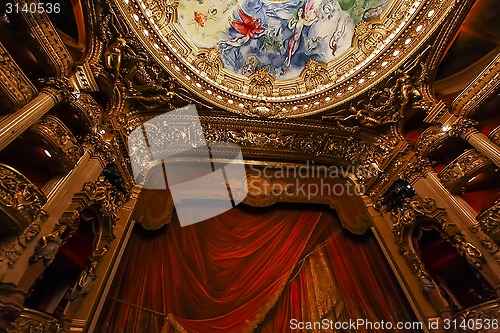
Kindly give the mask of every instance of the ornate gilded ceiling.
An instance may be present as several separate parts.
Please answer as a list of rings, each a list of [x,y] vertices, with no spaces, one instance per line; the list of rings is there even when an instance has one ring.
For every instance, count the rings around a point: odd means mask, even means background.
[[[422,43],[439,25],[456,3],[450,0],[412,1],[362,0],[155,0],[114,0],[131,29],[161,65],[195,95],[223,109],[244,115],[278,118],[300,117],[320,112],[350,100],[376,85],[422,47]]]

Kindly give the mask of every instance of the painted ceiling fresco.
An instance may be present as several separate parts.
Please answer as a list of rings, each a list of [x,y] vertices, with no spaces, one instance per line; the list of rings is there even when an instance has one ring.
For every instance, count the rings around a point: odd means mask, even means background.
[[[355,24],[363,20],[367,20],[379,16],[390,0],[181,0],[178,9],[178,22],[190,40],[199,48],[218,48],[223,62],[227,69],[244,76],[249,76],[260,68],[264,68],[277,79],[290,79],[298,76],[310,59],[327,63],[342,55],[351,45]]]

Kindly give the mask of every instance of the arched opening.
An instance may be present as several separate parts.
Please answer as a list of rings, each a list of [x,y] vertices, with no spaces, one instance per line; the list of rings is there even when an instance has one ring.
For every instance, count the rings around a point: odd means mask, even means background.
[[[85,135],[90,134],[91,130],[90,124],[84,115],[78,110],[73,107],[67,103],[60,103],[51,109],[50,114],[55,116],[63,122],[68,128],[75,137],[82,139]]]
[[[61,318],[69,301],[68,297],[72,287],[75,285],[81,273],[89,263],[92,254],[96,247],[100,234],[100,216],[94,208],[86,208],[80,214],[78,226],[76,230],[67,232],[66,239],[52,262],[32,288],[25,302],[25,307],[46,313]]]
[[[463,186],[461,195],[470,206],[479,214],[492,206],[496,201],[500,199],[500,170],[495,168],[489,168],[469,179],[465,185]]]
[[[27,130],[23,135],[20,136],[0,152],[0,163],[8,165],[14,168],[25,176],[41,190],[54,178],[64,174],[68,171],[67,167],[64,163],[58,156],[57,152],[52,149],[38,134]]]
[[[444,293],[444,295],[448,297],[450,302],[455,305],[457,311],[471,307],[490,300],[495,299],[496,295],[492,287],[481,275],[460,253],[448,238],[448,237],[441,227],[431,220],[424,220],[418,224],[413,233],[412,238],[415,248],[428,272]]]
[[[440,172],[445,167],[468,149],[474,149],[469,143],[458,137],[450,137],[443,141],[434,149],[429,153],[428,157],[431,161],[435,162],[434,168],[436,172]]]

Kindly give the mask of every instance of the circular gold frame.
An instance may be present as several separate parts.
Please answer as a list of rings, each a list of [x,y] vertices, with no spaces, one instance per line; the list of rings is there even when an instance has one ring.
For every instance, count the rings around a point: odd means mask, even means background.
[[[223,109],[240,114],[270,118],[286,118],[307,116],[332,108],[354,98],[372,87],[382,80],[422,47],[422,43],[436,30],[456,4],[454,0],[406,1],[392,1],[379,17],[370,21],[362,21],[356,25],[352,45],[346,53],[328,64],[310,60],[299,77],[287,80],[276,80],[262,68],[247,78],[224,68],[217,49],[199,49],[189,40],[177,22],[177,14],[178,0],[114,0],[129,26],[143,44],[159,63],[186,88],[199,97]]]

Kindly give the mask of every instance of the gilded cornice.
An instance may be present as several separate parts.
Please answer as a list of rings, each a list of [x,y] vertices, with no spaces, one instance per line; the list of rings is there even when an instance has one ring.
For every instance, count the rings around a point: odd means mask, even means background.
[[[498,53],[489,63],[487,67],[472,81],[452,103],[452,112],[458,116],[466,117],[470,112],[474,110],[497,90],[500,86],[500,47],[498,47],[494,50]]]
[[[37,44],[38,48],[42,50],[41,55],[45,57],[55,76],[62,76],[70,70],[73,64],[73,60],[71,55],[63,42],[54,26],[52,24],[50,19],[46,13],[36,11],[32,12],[26,11],[19,11],[30,30],[34,40]],[[21,6],[27,2],[24,0],[14,0]],[[30,2],[38,5],[39,1],[34,0]]]
[[[196,51],[195,47],[185,42],[178,35],[180,31],[175,22],[176,1],[160,2],[170,9],[171,19],[161,27],[154,20],[155,12],[148,8],[149,1],[145,2],[132,0],[113,0],[124,20],[141,42],[159,63],[175,78],[194,94],[223,109],[242,114],[281,118],[286,117],[297,117],[317,113],[339,105],[363,93],[380,82],[423,48],[427,40],[455,8],[456,1],[438,1],[414,2],[410,1],[394,2],[384,12],[378,20],[357,24],[353,45],[345,55],[326,65],[328,75],[314,66],[315,73],[305,73],[297,78],[289,80],[268,80],[265,76],[250,84],[250,78],[234,75],[225,70],[220,70],[216,73],[204,74],[193,64],[199,64],[202,59],[215,59],[207,56],[207,50]],[[217,59],[216,57],[211,68],[218,68]],[[254,89],[257,85],[266,89]],[[306,86],[305,78],[309,78],[309,82]],[[253,95],[256,90],[261,95]]]
[[[455,93],[463,94],[463,93],[468,91],[470,95],[471,85],[475,86],[476,89],[487,82],[482,78],[482,74],[490,65],[492,61],[494,62],[495,58],[500,52],[500,47],[497,47],[469,66],[436,82],[435,80],[433,89],[441,95],[447,95]],[[473,83],[479,79],[480,81],[476,84]]]
[[[35,221],[42,218],[46,213],[41,209],[46,202],[46,198],[42,192],[23,175],[16,170],[6,165],[0,164],[0,208],[3,214],[7,216],[7,219],[3,219],[0,227],[2,235],[18,234]]]
[[[473,176],[476,174],[489,167],[494,164],[490,160],[480,154],[475,149],[471,149],[466,151],[459,156],[438,173],[438,176],[448,190],[455,193],[459,187]]]
[[[42,120],[30,128],[31,131],[41,136],[55,151],[59,152],[58,156],[70,171],[77,163],[79,159],[83,154],[83,150],[77,140],[68,128],[57,117],[50,115],[46,115]]]
[[[491,131],[488,135],[488,138],[494,143],[500,146],[500,126],[497,126],[496,128]]]
[[[29,102],[38,93],[35,87],[24,74],[0,42],[0,89],[13,104],[15,106],[19,107]]]
[[[231,142],[240,145],[246,158],[253,158],[257,159],[268,158],[281,161],[292,160],[313,160],[325,163],[345,165],[364,165],[371,162],[382,165],[397,142],[385,136],[368,131],[360,131],[356,133],[348,132],[337,127],[323,125],[318,122],[302,122],[290,120],[286,122],[265,120],[253,118],[242,118],[223,116],[213,116],[201,115],[200,118],[207,142]],[[189,131],[187,119],[175,118],[167,116],[168,120],[167,129],[159,129],[150,124],[146,125],[151,132],[157,134],[152,142],[150,142],[151,147],[164,147],[173,140],[173,133],[181,134]],[[141,168],[145,170],[151,161],[145,159]],[[131,147],[137,151],[150,149],[146,146],[142,147]],[[139,124],[143,122],[144,118],[139,118]],[[130,119],[130,123],[135,123],[134,119]],[[175,149],[175,143],[169,149]],[[135,124],[130,130],[139,125]],[[132,150],[129,154],[135,154]]]

